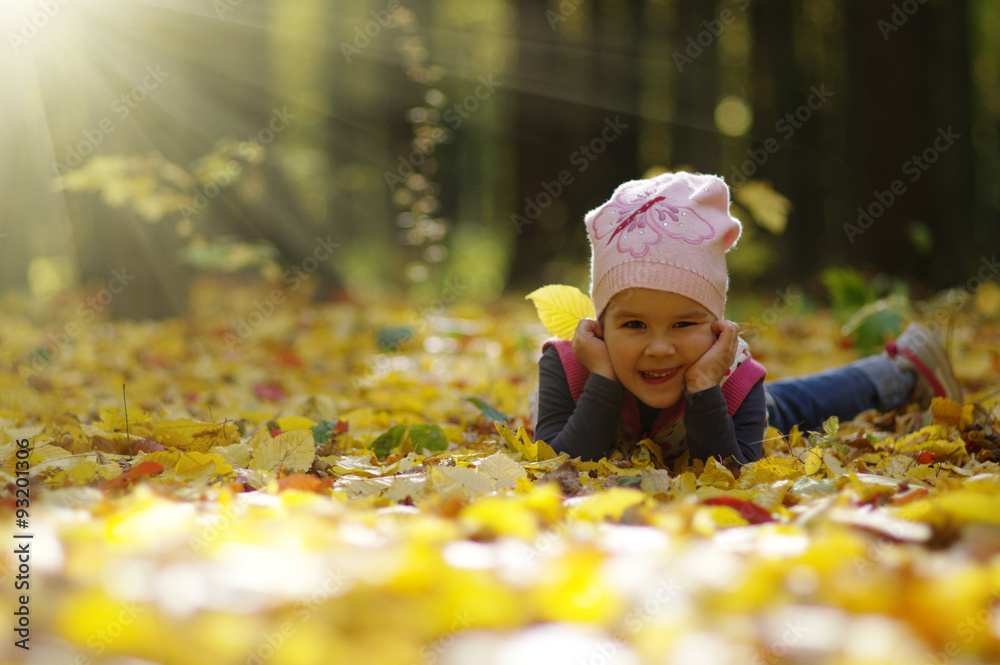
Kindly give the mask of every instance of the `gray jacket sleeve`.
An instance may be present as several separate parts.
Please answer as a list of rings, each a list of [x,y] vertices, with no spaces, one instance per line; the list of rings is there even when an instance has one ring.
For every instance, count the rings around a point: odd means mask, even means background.
[[[539,361],[538,414],[535,438],[545,441],[557,452],[565,452],[572,457],[580,457],[585,460],[596,461],[606,456],[611,448],[620,413],[625,390],[620,383],[592,373],[588,378],[578,403],[574,402],[558,352],[554,347],[548,347]]]
[[[710,455],[723,459],[733,456],[741,465],[755,461],[762,456],[762,437],[765,430],[766,405],[762,379],[750,391],[731,419],[728,414],[727,405],[721,389],[717,386],[693,393],[685,393],[684,419],[688,449],[691,459],[707,460]]]

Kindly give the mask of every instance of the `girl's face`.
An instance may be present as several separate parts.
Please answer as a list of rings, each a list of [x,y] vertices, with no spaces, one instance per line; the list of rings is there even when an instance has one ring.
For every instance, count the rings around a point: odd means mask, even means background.
[[[717,318],[690,298],[675,293],[643,288],[630,288],[615,295],[607,306],[602,325],[604,338],[616,376],[626,389],[647,405],[656,408],[668,408],[682,398],[685,371],[710,348],[717,338],[710,326]]]

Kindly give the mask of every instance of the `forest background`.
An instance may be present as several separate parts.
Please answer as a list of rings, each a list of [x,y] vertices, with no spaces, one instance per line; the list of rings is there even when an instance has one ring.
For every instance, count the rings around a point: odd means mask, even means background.
[[[122,270],[130,286],[107,305],[113,317],[164,317],[184,312],[192,280],[200,273],[253,273],[286,286],[306,271],[322,276],[317,298],[403,296],[418,308],[460,289],[462,298],[487,302],[505,292],[522,294],[548,282],[587,286],[587,243],[581,216],[607,199],[619,183],[665,170],[686,169],[726,176],[746,232],[731,260],[734,289],[780,294],[797,284],[808,294],[852,305],[895,292],[921,296],[994,276],[1000,204],[1000,5],[986,0],[833,1],[671,0],[476,0],[213,0],[21,0],[5,2],[0,18],[0,80],[7,102],[0,107],[0,281],[40,298],[75,283],[105,286]]]

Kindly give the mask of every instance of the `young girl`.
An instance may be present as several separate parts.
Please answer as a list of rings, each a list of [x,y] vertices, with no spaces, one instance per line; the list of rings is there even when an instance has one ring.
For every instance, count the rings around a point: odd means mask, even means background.
[[[618,187],[609,201],[585,216],[591,247],[591,293],[598,319],[582,319],[572,341],[546,341],[540,361],[535,438],[548,442],[556,451],[594,461],[620,450],[627,457],[641,439],[652,438],[667,465],[688,449],[691,459],[730,458],[744,464],[760,458],[767,423],[786,433],[796,424],[804,430],[816,429],[830,415],[849,420],[865,409],[892,410],[914,400],[926,407],[934,395],[960,399],[961,394],[944,350],[928,331],[914,323],[882,354],[817,374],[764,384],[765,368],[751,357],[747,344],[739,338],[737,325],[723,318],[728,281],[725,254],[740,237],[741,224],[729,214],[729,189],[720,177],[686,173],[665,173],[654,178],[627,182]]]

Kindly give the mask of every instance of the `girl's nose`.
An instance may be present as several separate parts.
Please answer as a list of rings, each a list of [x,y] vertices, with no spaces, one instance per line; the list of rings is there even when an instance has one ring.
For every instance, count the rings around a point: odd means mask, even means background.
[[[667,336],[660,335],[651,340],[646,349],[646,355],[653,356],[667,356],[671,355],[675,352],[675,348]]]

